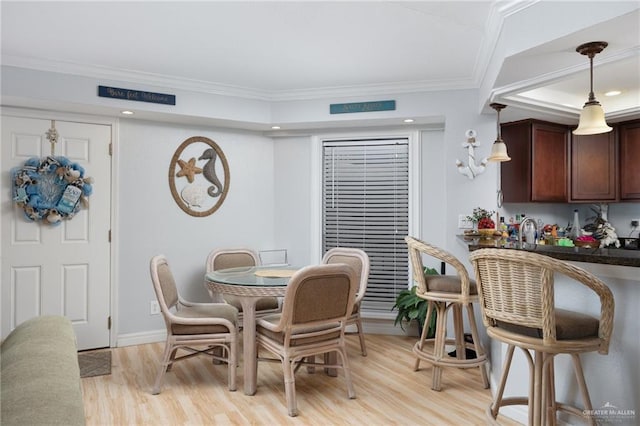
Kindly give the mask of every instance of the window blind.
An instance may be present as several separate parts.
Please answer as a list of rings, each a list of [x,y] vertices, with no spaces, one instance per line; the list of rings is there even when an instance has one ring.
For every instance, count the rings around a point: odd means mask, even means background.
[[[323,252],[335,247],[353,247],[362,249],[369,255],[371,264],[368,287],[362,303],[362,310],[390,312],[400,291],[407,288],[408,266],[408,255],[404,237],[408,234],[409,164],[407,139],[381,140],[335,141],[323,141],[323,205],[322,236]]]

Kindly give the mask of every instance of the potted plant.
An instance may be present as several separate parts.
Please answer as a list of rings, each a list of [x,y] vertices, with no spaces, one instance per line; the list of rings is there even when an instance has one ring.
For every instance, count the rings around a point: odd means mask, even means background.
[[[468,220],[474,223],[474,227],[478,230],[483,229],[495,229],[495,224],[492,218],[495,213],[494,211],[489,211],[479,207],[473,209],[473,215],[467,216],[467,220]]]
[[[416,295],[417,286],[414,285],[411,289],[403,290],[397,296],[396,301],[392,309],[397,309],[397,315],[394,322],[394,326],[399,324],[404,331],[404,324],[416,320],[418,324],[419,333],[421,333],[425,323],[427,311],[428,302]],[[429,328],[426,336],[431,339],[435,334],[436,313],[434,309],[429,322]],[[424,275],[438,275],[438,273],[434,268],[424,267]]]

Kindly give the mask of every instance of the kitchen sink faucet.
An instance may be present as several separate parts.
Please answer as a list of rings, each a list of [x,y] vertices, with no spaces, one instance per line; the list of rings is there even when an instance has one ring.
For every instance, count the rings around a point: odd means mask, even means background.
[[[523,241],[523,235],[525,232],[525,225],[529,222],[532,224],[535,231],[531,242],[528,237],[526,243],[535,244],[536,240],[535,236],[538,231],[537,221],[531,217],[525,216],[521,221],[519,226],[519,230],[518,237],[520,247],[522,247]]]

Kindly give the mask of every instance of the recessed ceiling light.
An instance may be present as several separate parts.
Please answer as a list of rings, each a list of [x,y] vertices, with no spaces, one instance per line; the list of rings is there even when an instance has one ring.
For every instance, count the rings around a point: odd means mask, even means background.
[[[133,111],[125,110],[120,112],[122,113],[120,114],[127,115],[133,115],[134,113]]]
[[[622,92],[618,90],[613,90],[611,91],[607,92],[606,91],[605,96],[616,96],[621,94]]]
[[[410,118],[402,120],[406,123],[413,123],[414,121],[414,119],[411,119]]]
[[[281,129],[281,127],[276,125],[277,126],[272,126],[271,129],[273,130],[277,130]]]

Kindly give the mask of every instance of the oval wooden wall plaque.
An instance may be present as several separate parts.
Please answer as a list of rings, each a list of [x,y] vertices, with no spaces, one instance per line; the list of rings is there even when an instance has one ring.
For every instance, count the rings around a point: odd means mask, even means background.
[[[178,148],[171,159],[168,176],[171,193],[178,206],[189,215],[199,217],[204,217],[212,214],[222,205],[228,193],[230,180],[230,174],[228,162],[222,150],[213,140],[199,135],[186,139]]]

